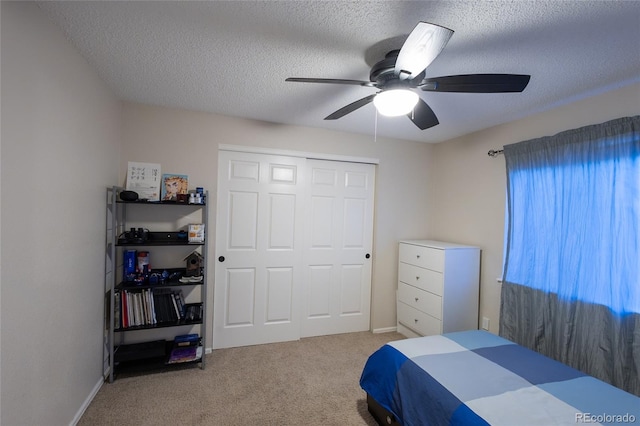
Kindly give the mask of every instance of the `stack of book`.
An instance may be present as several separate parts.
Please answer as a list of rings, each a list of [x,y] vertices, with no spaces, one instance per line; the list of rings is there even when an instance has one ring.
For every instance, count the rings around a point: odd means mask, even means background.
[[[186,304],[184,307],[184,313],[183,320],[193,322],[198,322],[202,320],[203,308],[202,303],[194,303],[192,304]]]
[[[176,323],[181,321],[196,322],[202,320],[202,303],[186,304],[181,289],[173,290],[169,288],[146,288],[144,289],[124,289],[115,291],[115,328],[124,328],[146,326],[154,326],[159,324]]]
[[[172,364],[189,362],[193,362],[202,359],[203,349],[200,343],[200,338],[198,334],[187,334],[174,337],[174,342],[167,364]]]

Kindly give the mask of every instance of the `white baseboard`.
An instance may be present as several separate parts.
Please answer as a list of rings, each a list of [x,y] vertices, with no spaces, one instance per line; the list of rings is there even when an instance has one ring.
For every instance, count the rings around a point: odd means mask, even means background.
[[[373,328],[372,333],[376,334],[383,333],[393,332],[397,331],[397,327],[387,327],[383,328],[380,328],[374,329]]]
[[[70,424],[70,426],[74,426],[78,423],[82,416],[101,388],[104,383],[104,378],[101,377],[98,382],[94,387],[91,392],[87,397],[77,413],[74,418]]]

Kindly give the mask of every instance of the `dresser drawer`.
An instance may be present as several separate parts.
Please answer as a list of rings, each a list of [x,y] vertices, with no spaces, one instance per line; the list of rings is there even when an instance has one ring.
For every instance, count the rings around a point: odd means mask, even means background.
[[[401,302],[398,302],[397,306],[398,322],[407,327],[413,330],[420,335],[430,335],[441,334],[442,326],[441,320],[439,320],[424,313],[412,307]]]
[[[441,297],[414,287],[404,283],[400,282],[398,286],[398,300],[408,305],[432,316],[438,319],[442,319],[442,299]]]
[[[398,268],[398,277],[399,281],[403,282],[435,294],[441,296],[443,295],[443,274],[438,272],[401,262],[400,261]]]
[[[444,250],[404,243],[401,243],[399,247],[399,261],[440,272],[444,272]]]

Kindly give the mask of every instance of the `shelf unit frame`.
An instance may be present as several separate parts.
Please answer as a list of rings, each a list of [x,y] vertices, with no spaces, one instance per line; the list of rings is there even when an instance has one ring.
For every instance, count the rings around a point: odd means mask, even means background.
[[[106,352],[103,357],[106,362],[106,367],[103,372],[103,378],[111,383],[115,380],[115,354],[117,345],[115,344],[116,334],[121,334],[121,343],[125,332],[194,325],[199,325],[202,350],[202,358],[191,363],[199,363],[201,370],[205,368],[207,301],[207,277],[208,273],[207,256],[208,207],[206,201],[208,201],[208,192],[204,192],[205,202],[201,204],[193,204],[173,202],[165,202],[123,201],[118,199],[119,194],[124,188],[115,186],[106,188],[106,202],[107,212],[106,223],[105,296],[109,299],[105,303],[104,320]],[[115,290],[154,288],[180,288],[182,287],[200,287],[200,299],[202,306],[202,316],[201,321],[175,324],[166,323],[154,325],[129,327],[125,329],[120,328],[116,329],[115,322]],[[117,247],[136,247],[187,246],[201,247],[203,274],[203,281],[199,283],[192,283],[146,284],[138,286],[124,286],[120,284],[118,270],[120,261],[117,256],[122,253]],[[201,223],[204,224],[205,234],[204,243],[190,243],[186,241],[182,241],[155,243],[119,243],[118,239],[127,229],[127,209],[128,205],[136,205],[155,206],[155,208],[178,208],[195,210],[201,209]],[[183,365],[188,363],[168,364],[167,367]]]

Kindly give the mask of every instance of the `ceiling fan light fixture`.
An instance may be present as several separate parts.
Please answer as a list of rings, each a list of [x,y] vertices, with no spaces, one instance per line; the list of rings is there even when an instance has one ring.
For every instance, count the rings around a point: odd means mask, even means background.
[[[373,102],[378,112],[382,115],[392,117],[405,115],[412,111],[419,99],[419,96],[413,91],[405,89],[394,89],[381,92],[374,97]]]

